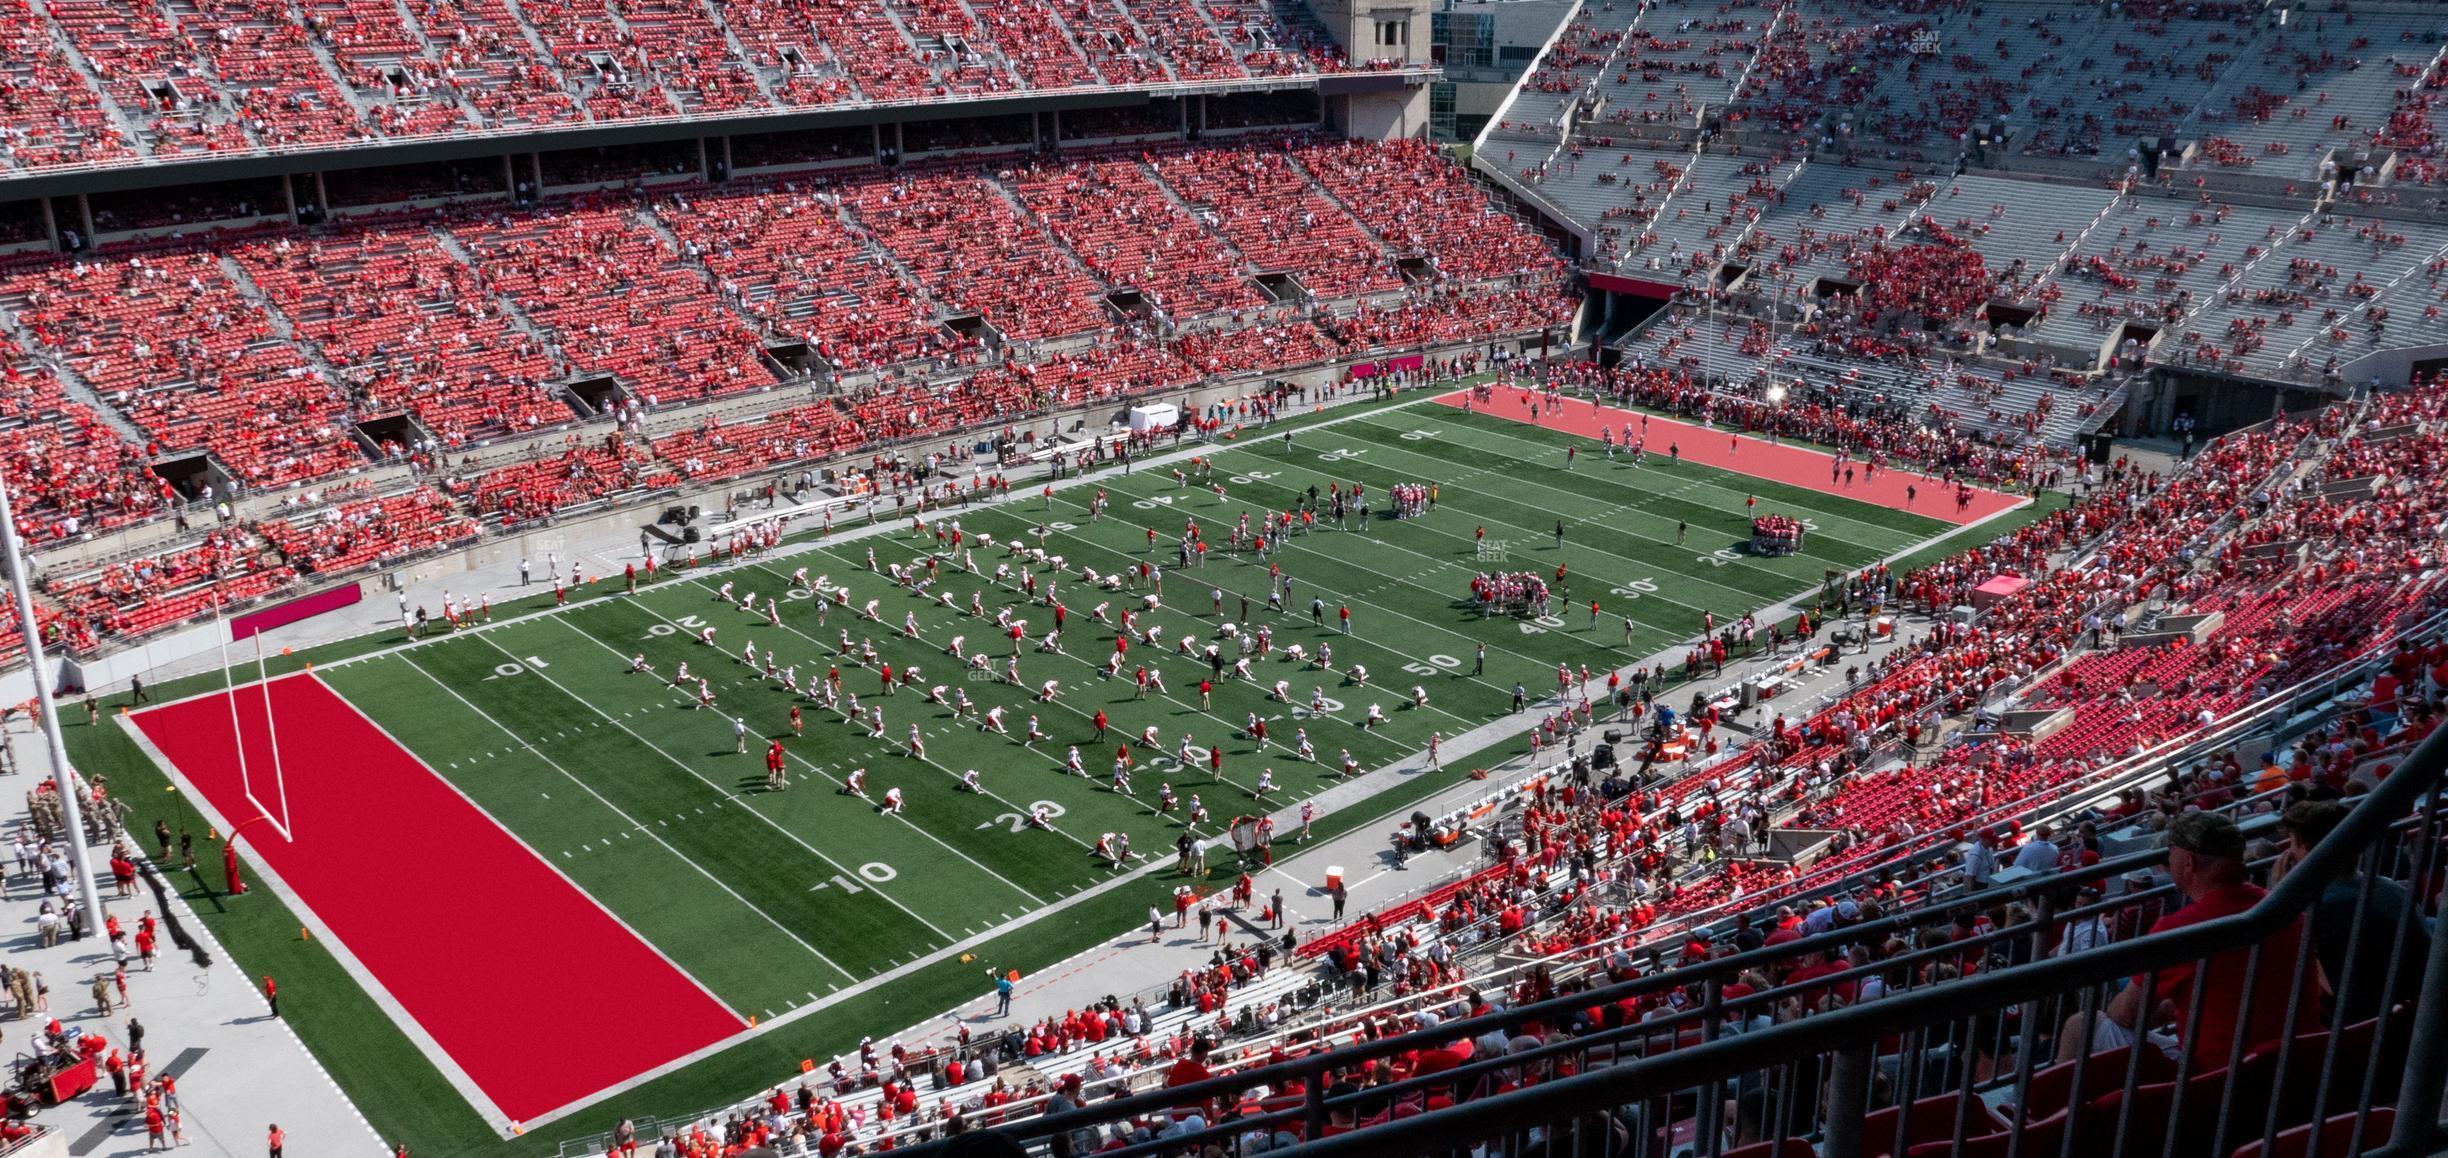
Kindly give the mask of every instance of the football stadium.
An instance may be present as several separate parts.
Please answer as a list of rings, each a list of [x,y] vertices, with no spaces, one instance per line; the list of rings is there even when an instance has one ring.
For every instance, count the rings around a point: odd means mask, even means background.
[[[14,779],[0,1154],[579,1158],[920,1155],[2220,1158],[2448,1153],[2448,798],[2448,480],[2427,474],[2448,439],[2448,5],[2408,0],[0,0],[0,704],[0,778]]]

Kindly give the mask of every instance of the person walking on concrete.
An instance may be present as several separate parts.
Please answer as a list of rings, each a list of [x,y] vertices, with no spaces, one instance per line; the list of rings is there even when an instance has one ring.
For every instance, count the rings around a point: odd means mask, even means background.
[[[1001,974],[994,977],[994,982],[998,1003],[996,1016],[1009,1016],[1016,986],[1008,974]]]
[[[1343,920],[1348,894],[1346,887],[1339,880],[1330,891],[1333,906],[1332,913],[1332,920],[1339,922]]]
[[[271,1016],[277,1019],[281,1017],[278,1006],[278,992],[276,983],[271,975],[265,975],[262,980],[262,990],[268,1004]],[[275,1150],[277,1155],[277,1144]]]

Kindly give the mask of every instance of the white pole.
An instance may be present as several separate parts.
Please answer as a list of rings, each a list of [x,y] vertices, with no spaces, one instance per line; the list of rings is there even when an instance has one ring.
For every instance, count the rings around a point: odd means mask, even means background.
[[[291,839],[289,807],[286,800],[285,781],[277,737],[277,730],[266,672],[260,631],[254,637],[259,679],[259,688],[262,692],[267,720],[267,730],[272,752],[277,790],[280,801],[281,813],[277,825],[285,839]]]
[[[242,794],[252,799],[252,791],[247,768],[243,732],[238,712],[235,705],[234,681],[227,652],[228,634],[216,586],[214,592],[215,632],[218,639],[221,665],[224,676],[224,699],[229,708],[233,734],[233,745],[241,777]]]
[[[82,903],[86,912],[85,927],[99,936],[106,920],[106,910],[98,889],[82,827],[82,809],[74,774],[69,761],[47,671],[40,636],[4,473],[0,473],[0,556],[5,556],[41,725],[45,734],[55,788],[60,798],[64,838],[73,854]]]

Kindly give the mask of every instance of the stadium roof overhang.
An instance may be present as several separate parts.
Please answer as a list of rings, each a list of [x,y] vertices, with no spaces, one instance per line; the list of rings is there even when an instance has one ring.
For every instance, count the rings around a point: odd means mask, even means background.
[[[231,155],[184,157],[0,176],[0,201],[178,186],[380,166],[432,164],[534,152],[658,143],[670,141],[1058,111],[1146,106],[1158,99],[1311,89],[1323,96],[1347,95],[1425,83],[1437,70],[1411,70],[1179,83],[1142,88],[1078,90],[1059,93],[879,105],[650,118],[558,128],[479,131],[430,139],[366,142]]]

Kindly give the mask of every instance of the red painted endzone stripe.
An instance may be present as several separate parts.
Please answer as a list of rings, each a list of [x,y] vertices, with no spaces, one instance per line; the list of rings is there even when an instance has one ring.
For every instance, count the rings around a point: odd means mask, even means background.
[[[1767,440],[1648,414],[1647,452],[1663,457],[1675,445],[1686,461],[1909,513],[1961,526],[2022,505],[2027,500],[2012,494],[1975,487],[1970,489],[1970,503],[1958,508],[1953,489],[1924,477],[1910,467],[1883,469],[1875,481],[1828,482],[1828,472],[1835,457],[1826,451]],[[1473,406],[1473,411],[1596,440],[1602,427],[1613,426],[1619,438],[1641,429],[1642,412],[1569,399],[1559,408],[1540,403],[1535,421],[1519,390],[1499,386],[1489,404]],[[1469,391],[1452,391],[1434,401],[1461,409]],[[1782,513],[1763,503],[1759,514]],[[1907,497],[1907,487],[1917,488],[1918,496]]]
[[[243,833],[244,854],[267,865],[504,1115],[514,1122],[540,1117],[739,1032],[743,1024],[708,993],[311,674],[283,677],[269,684],[286,784],[289,841],[260,823]],[[244,791],[233,741],[229,695],[207,695],[134,714],[135,725],[227,822],[237,826],[264,812]],[[251,685],[234,693],[256,798],[277,809],[263,692]],[[313,1001],[312,994],[284,987],[292,1002]]]

